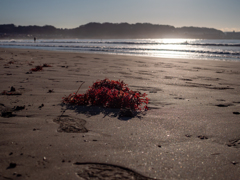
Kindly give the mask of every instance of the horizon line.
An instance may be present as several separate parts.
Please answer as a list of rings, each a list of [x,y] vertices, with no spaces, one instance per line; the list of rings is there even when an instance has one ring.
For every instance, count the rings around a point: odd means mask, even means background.
[[[21,26],[37,26],[42,27],[47,26],[51,26],[57,29],[72,29],[92,23],[105,24],[109,23],[110,24],[125,24],[125,23],[130,25],[141,24],[145,24],[158,25],[167,26],[171,26],[175,28],[191,27],[198,28],[203,28],[214,29],[219,30],[223,32],[236,32],[236,33],[240,32],[240,29],[232,28],[216,29],[218,28],[199,26],[187,26],[175,27],[174,25],[162,24],[155,24],[146,22],[142,23],[140,22],[134,23],[122,22],[118,23],[106,22],[87,22],[89,23],[79,25],[75,27],[69,28],[56,27],[56,26],[48,24],[42,25],[17,25],[13,23],[4,24],[0,24],[1,25],[13,25],[18,27]],[[225,29],[227,30],[224,30]]]

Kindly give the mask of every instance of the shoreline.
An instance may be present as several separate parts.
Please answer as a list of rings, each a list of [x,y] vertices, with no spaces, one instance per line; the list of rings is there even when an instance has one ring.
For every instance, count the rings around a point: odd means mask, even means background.
[[[12,117],[0,117],[1,148],[0,155],[0,177],[5,178],[40,179],[70,179],[87,178],[91,173],[95,176],[113,178],[117,175],[127,178],[162,179],[238,179],[240,175],[240,96],[240,63],[233,61],[195,60],[136,56],[62,52],[26,49],[0,48],[0,80],[1,84],[0,91],[9,91],[12,86],[22,95],[0,95],[0,111],[12,110]],[[117,114],[119,110],[94,107],[69,107],[61,105],[61,98],[77,91],[81,81],[85,81],[79,92],[84,94],[94,81],[104,79],[123,80],[130,89],[139,91],[148,94],[150,110],[131,118],[120,118]],[[31,72],[30,69],[45,63],[52,65],[38,72]],[[76,129],[87,129],[87,131],[72,132],[70,126]],[[64,112],[64,118],[59,121],[58,117]],[[16,106],[25,108],[16,111]],[[64,132],[66,128],[71,132]]]
[[[157,58],[171,60],[171,59],[188,60],[192,60],[197,61],[195,60],[204,61],[214,61],[231,62],[240,62],[240,60],[223,60],[218,58],[214,59],[204,58],[206,59],[202,58],[203,59],[191,58],[171,57],[157,56],[152,55],[136,54],[118,53],[113,53],[97,52],[83,51],[65,50],[55,50],[39,49],[20,47],[17,48],[13,47],[0,47],[0,49],[18,49],[27,50],[44,51],[56,52],[71,53],[88,54],[102,55],[123,56],[143,57],[150,58]]]

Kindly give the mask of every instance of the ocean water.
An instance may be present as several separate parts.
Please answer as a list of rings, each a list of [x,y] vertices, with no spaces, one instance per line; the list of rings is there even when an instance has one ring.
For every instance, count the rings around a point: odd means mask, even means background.
[[[9,40],[0,40],[0,47],[15,48],[36,49],[47,50],[62,51],[79,52],[96,53],[113,54],[130,55],[147,56],[169,58],[199,59],[210,60],[236,61],[240,61],[240,40],[213,40],[191,39],[39,39],[35,42],[32,40],[18,40],[13,39]]]

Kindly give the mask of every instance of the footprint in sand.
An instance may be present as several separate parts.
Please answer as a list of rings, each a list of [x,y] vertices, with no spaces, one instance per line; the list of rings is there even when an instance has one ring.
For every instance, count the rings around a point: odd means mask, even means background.
[[[78,170],[76,174],[81,178],[86,179],[84,180],[101,179],[115,179],[134,180],[152,180],[152,178],[149,178],[142,175],[127,168],[122,167],[108,164],[94,163],[81,163],[77,162],[73,164],[78,166]]]
[[[59,124],[60,125],[57,131],[59,132],[74,133],[84,133],[88,132],[87,128],[84,126],[86,123],[86,121],[82,119],[78,118],[74,118],[64,115],[65,116],[61,116],[53,120],[55,122]]]

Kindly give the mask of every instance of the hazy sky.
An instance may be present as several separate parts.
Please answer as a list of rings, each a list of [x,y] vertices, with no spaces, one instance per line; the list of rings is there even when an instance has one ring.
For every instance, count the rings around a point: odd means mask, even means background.
[[[41,26],[46,25],[52,25],[59,28],[73,28],[91,22],[106,22],[119,23],[123,22],[132,23],[147,23],[172,25],[176,27],[188,26],[209,27],[223,30],[224,31],[240,31],[240,0],[0,0],[0,24],[31,25],[37,25]]]

